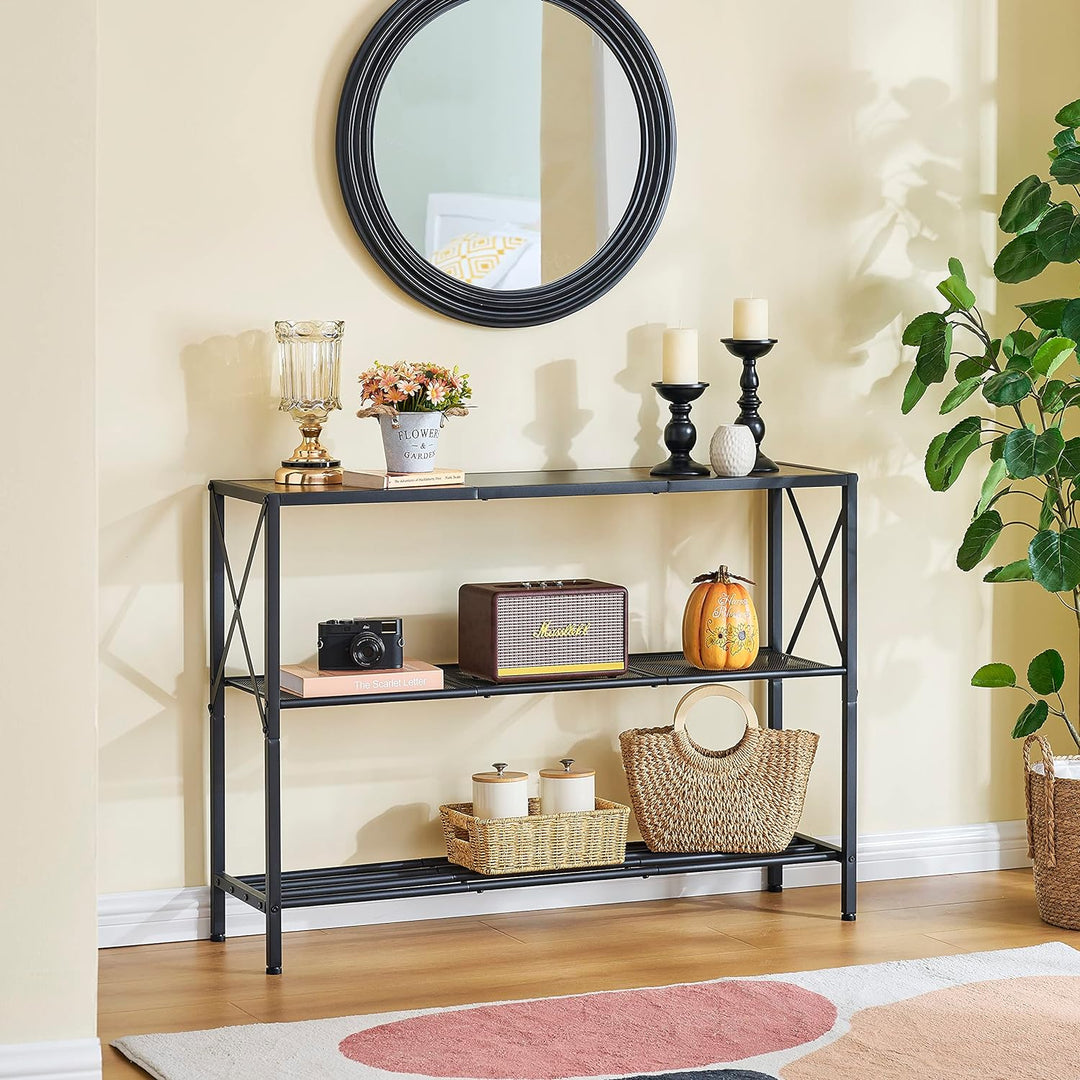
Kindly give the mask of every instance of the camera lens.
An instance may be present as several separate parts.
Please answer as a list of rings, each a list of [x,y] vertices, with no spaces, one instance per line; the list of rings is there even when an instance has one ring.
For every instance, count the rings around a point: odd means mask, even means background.
[[[368,668],[376,666],[383,658],[385,654],[385,646],[383,640],[372,632],[365,632],[354,637],[350,645],[350,654],[357,667]]]

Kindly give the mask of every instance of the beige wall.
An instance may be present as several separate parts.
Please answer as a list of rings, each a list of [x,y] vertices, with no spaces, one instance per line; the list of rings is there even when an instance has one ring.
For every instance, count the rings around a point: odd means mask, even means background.
[[[6,343],[3,367],[7,461],[0,480],[4,533],[0,569],[0,657],[0,822],[0,1044],[90,1037],[95,1032],[96,604],[96,515],[94,445],[94,227],[95,5],[71,0],[42,5],[38,0],[0,0],[0,41],[6,43],[0,73],[0,122],[5,148],[0,176],[0,316]]]
[[[929,305],[946,256],[959,253],[985,279],[999,185],[1039,165],[1022,125],[1041,128],[1070,92],[1050,66],[1000,50],[1024,111],[998,119],[999,14],[990,0],[818,0],[630,2],[667,68],[680,126],[680,160],[669,213],[653,247],[616,291],[584,312],[549,327],[500,333],[448,322],[410,303],[370,263],[341,209],[331,150],[336,97],[350,57],[382,8],[380,0],[332,0],[300,6],[280,0],[193,0],[169,13],[142,0],[101,0],[100,169],[101,744],[100,887],[104,892],[205,883],[205,483],[210,476],[266,475],[296,436],[274,409],[270,326],[275,317],[345,318],[345,393],[369,360],[429,356],[470,369],[481,409],[447,429],[442,461],[477,470],[648,464],[658,460],[660,415],[649,382],[657,376],[660,323],[701,326],[704,376],[714,385],[695,411],[702,433],[734,415],[738,372],[716,341],[728,331],[732,296],[769,295],[780,345],[762,366],[771,453],[861,473],[862,827],[867,833],[1019,818],[1018,752],[988,697],[968,688],[970,672],[1004,642],[990,592],[952,564],[978,486],[973,474],[949,497],[931,495],[920,476],[923,449],[942,424],[932,409],[902,420],[899,335],[906,318]],[[761,506],[748,496],[684,497],[286,513],[284,650],[291,660],[308,656],[319,618],[389,610],[406,616],[412,652],[438,660],[453,659],[455,590],[460,581],[592,573],[631,587],[634,648],[674,647],[689,579],[721,561],[763,575]],[[670,715],[676,691],[635,691],[294,713],[285,717],[285,861],[294,867],[437,852],[436,805],[467,796],[469,773],[497,758],[531,770],[569,752],[597,767],[604,793],[623,794],[616,733]],[[230,869],[249,872],[261,866],[261,754],[254,710],[230,701]],[[806,826],[837,831],[837,686],[799,683],[788,690],[789,720],[824,732]],[[377,428],[344,412],[331,422],[328,439],[352,465],[379,463]],[[806,561],[791,562],[789,620],[810,583]],[[805,500],[819,535],[831,526],[836,504],[823,496]],[[816,614],[804,645],[829,658],[824,620]],[[1078,22],[1075,4],[1053,2],[1058,28]],[[234,512],[230,534],[241,545],[252,515]]]

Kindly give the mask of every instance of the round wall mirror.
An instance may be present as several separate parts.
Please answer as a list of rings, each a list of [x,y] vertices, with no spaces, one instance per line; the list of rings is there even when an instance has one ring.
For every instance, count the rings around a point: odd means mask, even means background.
[[[406,292],[443,315],[483,325],[513,327],[550,322],[582,308],[606,293],[626,274],[653,237],[666,205],[674,171],[675,127],[670,97],[660,64],[639,27],[614,0],[398,0],[373,29],[351,64],[342,95],[337,128],[338,172],[346,208],[362,241],[383,270]]]

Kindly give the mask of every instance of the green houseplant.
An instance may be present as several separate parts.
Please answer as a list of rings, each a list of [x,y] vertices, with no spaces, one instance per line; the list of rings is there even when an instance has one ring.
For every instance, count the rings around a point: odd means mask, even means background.
[[[992,583],[1033,582],[1054,595],[1074,613],[1080,636],[1080,438],[1065,438],[1065,424],[1080,411],[1080,374],[1066,375],[1065,363],[1074,355],[1080,336],[1080,298],[1061,297],[1019,305],[1024,318],[1017,328],[1000,339],[991,335],[960,261],[949,260],[949,276],[937,287],[948,305],[944,311],[919,314],[905,329],[902,343],[916,349],[914,369],[904,391],[902,411],[909,414],[930,387],[954,379],[940,406],[940,414],[948,414],[979,394],[986,407],[933,438],[925,457],[925,473],[933,491],[947,491],[978,452],[986,450],[986,470],[980,497],[957,554],[957,565],[966,572],[981,564],[1006,530],[1023,530],[1031,536],[1025,558],[992,568],[983,579]],[[1075,264],[1080,258],[1080,142],[1080,100],[1064,107],[1055,118],[1061,128],[1049,153],[1051,183],[1031,174],[1018,184],[1003,203],[999,226],[1010,238],[997,257],[993,273],[1001,283],[1019,283],[1036,277],[1053,263]],[[1017,720],[1012,735],[1020,739],[1041,729],[1051,716],[1061,719],[1079,750],[1080,733],[1061,695],[1066,669],[1058,649],[1048,649],[1032,659],[1024,686],[1010,665],[991,662],[973,675],[973,686],[1017,688],[1030,698]]]

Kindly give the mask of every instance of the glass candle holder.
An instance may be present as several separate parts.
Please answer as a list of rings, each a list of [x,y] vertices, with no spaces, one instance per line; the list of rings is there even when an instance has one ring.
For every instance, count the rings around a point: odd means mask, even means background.
[[[341,464],[320,442],[322,428],[332,411],[341,409],[340,392],[340,362],[344,325],[342,321],[275,322],[275,331],[279,349],[281,396],[280,410],[289,413],[300,428],[302,440],[275,475],[276,483],[303,486],[323,486],[340,485],[344,479]]]

